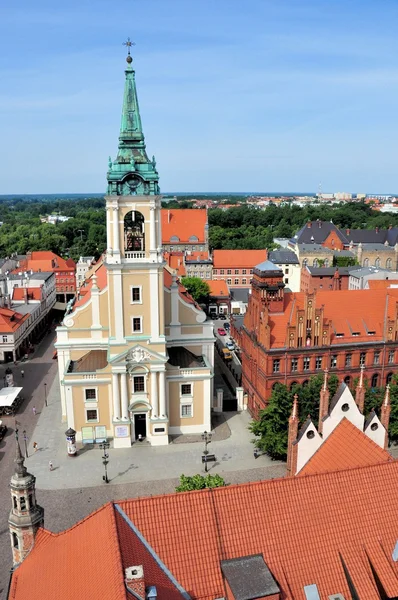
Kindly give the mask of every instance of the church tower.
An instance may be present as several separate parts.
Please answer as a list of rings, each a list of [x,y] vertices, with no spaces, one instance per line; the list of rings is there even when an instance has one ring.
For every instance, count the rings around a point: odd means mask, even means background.
[[[161,202],[155,158],[149,159],[147,155],[137,95],[134,71],[130,54],[131,41],[127,40],[128,51],[121,124],[117,156],[115,160],[109,160],[109,169],[107,174],[108,188],[106,199],[107,247],[105,263],[108,273],[109,305],[109,331],[110,361],[112,368],[114,404],[113,411],[114,437],[115,448],[130,445],[130,427],[134,427],[137,436],[145,437],[156,428],[156,440],[157,444],[168,443],[165,371],[167,359],[164,325],[164,283],[163,278],[164,264],[161,246]],[[134,407],[128,399],[139,392],[143,392]],[[117,360],[124,354],[123,361]]]
[[[37,530],[44,525],[44,509],[36,503],[35,486],[35,477],[27,472],[21,452],[19,443],[17,438],[16,446],[15,471],[11,478],[10,484],[12,505],[8,520],[14,566],[22,562],[32,548]]]

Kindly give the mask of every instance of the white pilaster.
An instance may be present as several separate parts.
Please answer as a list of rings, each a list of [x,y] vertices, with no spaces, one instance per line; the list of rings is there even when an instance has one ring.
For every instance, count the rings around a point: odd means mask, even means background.
[[[112,233],[111,220],[111,207],[107,205],[106,210],[106,220],[107,240],[107,252],[109,253],[112,248],[111,237]]]
[[[155,371],[151,371],[151,397],[152,413],[152,417],[156,417],[159,415],[158,396],[158,389],[157,372]]]
[[[151,326],[151,335],[152,341],[159,341],[159,286],[158,269],[150,269],[150,304]]]
[[[113,401],[113,419],[116,420],[120,420],[120,402],[119,379],[119,375],[116,373],[112,373],[112,379]]]
[[[122,419],[125,421],[129,420],[128,417],[128,398],[127,377],[127,373],[123,372],[125,373],[121,373],[121,393],[122,415]]]
[[[119,227],[119,210],[118,206],[113,206],[113,251],[117,253],[121,252],[120,251]]]
[[[179,296],[177,278],[174,274],[172,277],[171,294],[171,319],[170,326],[180,326],[179,317]]]
[[[160,418],[168,416],[166,414],[166,375],[165,371],[160,371],[159,374],[159,416]]]
[[[95,274],[92,277],[91,299],[92,313],[92,328],[101,328],[100,318],[99,295],[99,289],[97,285],[97,278]]]
[[[74,429],[75,424],[74,417],[74,411],[72,386],[68,386],[67,388],[66,386],[66,406],[67,420],[68,428],[70,428]]]
[[[122,342],[124,341],[124,333],[123,310],[123,300],[122,279],[122,275],[121,271],[112,271],[113,282],[114,302],[114,308],[115,330],[114,334],[117,341]]]
[[[155,206],[153,205],[154,206],[150,206],[150,251],[151,259],[156,260],[156,215]]]

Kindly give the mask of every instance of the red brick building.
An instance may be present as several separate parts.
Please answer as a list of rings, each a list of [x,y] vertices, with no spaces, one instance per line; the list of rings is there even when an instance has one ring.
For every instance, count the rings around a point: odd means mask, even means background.
[[[350,271],[358,269],[358,265],[351,267],[314,267],[306,266],[301,269],[301,276],[300,291],[312,293],[312,292],[320,290],[330,290],[334,291],[343,290],[348,290],[349,278]]]
[[[267,250],[213,250],[213,279],[218,280],[222,279],[226,281],[227,285],[231,288],[241,287],[246,288],[250,287],[250,282],[252,275],[254,266],[259,263],[267,259]]]
[[[57,302],[63,304],[75,297],[76,291],[76,265],[72,259],[65,260],[51,251],[37,251],[27,253],[26,258],[20,261],[19,266],[14,272],[24,271],[43,272],[55,272],[55,283],[57,298]]]
[[[365,366],[365,376],[372,387],[383,386],[390,381],[397,369],[398,347],[398,289],[393,289],[341,291],[337,294],[331,291],[320,291],[316,293],[284,293],[283,273],[268,260],[254,268],[251,293],[247,313],[239,330],[232,324],[231,333],[238,343],[242,351],[242,384],[248,396],[248,407],[252,415],[256,416],[259,410],[265,407],[275,383],[282,383],[290,387],[297,383],[306,385],[310,376],[320,373],[327,368],[349,386],[353,385],[354,378],[359,377],[361,365]]]

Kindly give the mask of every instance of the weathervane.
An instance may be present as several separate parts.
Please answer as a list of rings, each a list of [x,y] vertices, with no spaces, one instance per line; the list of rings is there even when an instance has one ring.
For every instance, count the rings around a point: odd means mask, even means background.
[[[130,39],[130,37],[128,37],[126,42],[123,42],[123,46],[124,44],[128,49],[128,54],[130,57],[130,50],[131,46],[135,45],[135,42],[132,42]]]

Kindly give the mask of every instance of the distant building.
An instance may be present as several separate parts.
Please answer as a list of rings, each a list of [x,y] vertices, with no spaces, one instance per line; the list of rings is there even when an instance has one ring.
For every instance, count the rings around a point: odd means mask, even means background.
[[[212,279],[213,263],[212,258],[210,257],[208,252],[195,252],[187,251],[184,256],[186,272],[188,277],[198,277],[202,279],[210,280]]]
[[[388,270],[374,267],[368,267],[360,268],[356,267],[356,268],[351,269],[349,277],[348,289],[353,290],[359,290],[367,288],[367,283],[371,280],[385,280],[394,281],[398,280],[398,272],[392,272]]]
[[[78,289],[84,283],[86,274],[95,261],[95,256],[85,257],[81,256],[76,264],[76,284]]]
[[[310,293],[320,290],[331,290],[336,291],[349,289],[349,278],[350,272],[358,268],[357,266],[345,267],[316,267],[304,266],[301,271],[301,282],[299,291],[303,292]]]
[[[225,281],[221,280],[218,281],[212,280],[206,282],[209,286],[210,290],[209,299],[209,311],[210,315],[216,316],[219,314],[223,314],[228,315],[231,311],[231,302],[230,293],[227,285]]]
[[[300,291],[301,272],[300,263],[296,254],[290,250],[277,250],[269,252],[269,260],[283,270],[284,274],[284,283],[291,291],[296,292]]]
[[[76,276],[75,278],[76,265],[72,259],[65,260],[54,253],[50,251],[35,251],[27,253],[26,258],[20,258],[18,269],[13,271],[15,273],[22,271],[31,271],[35,272],[50,271],[55,273],[55,282],[57,298],[57,302],[55,308],[59,310],[65,310],[67,302],[75,298],[76,290]]]
[[[267,255],[267,250],[213,250],[213,279],[224,279],[230,289],[237,288],[249,288],[250,282],[254,267],[258,262],[266,259]]]
[[[161,209],[161,216],[162,246],[166,252],[182,251],[201,252],[208,251],[208,232],[207,209]]]

